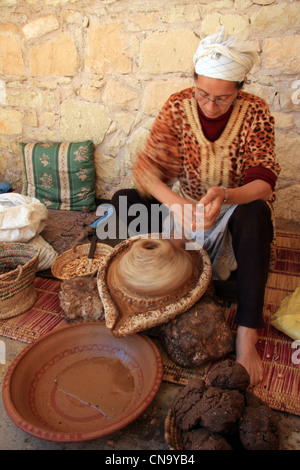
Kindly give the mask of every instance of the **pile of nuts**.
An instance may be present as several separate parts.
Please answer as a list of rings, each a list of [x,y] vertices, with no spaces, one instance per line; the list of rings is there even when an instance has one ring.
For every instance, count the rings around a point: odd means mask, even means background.
[[[88,257],[85,254],[69,262],[62,270],[62,276],[65,278],[71,278],[81,276],[87,273],[87,269],[89,261]],[[99,267],[103,259],[103,256],[99,256],[95,255],[92,263],[90,273],[95,272]]]

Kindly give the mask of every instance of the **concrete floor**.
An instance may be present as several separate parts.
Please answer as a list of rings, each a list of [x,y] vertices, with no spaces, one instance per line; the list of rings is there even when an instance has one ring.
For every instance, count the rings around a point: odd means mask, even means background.
[[[123,429],[111,435],[93,441],[78,443],[54,443],[38,439],[22,431],[9,418],[4,408],[1,393],[0,406],[0,450],[103,450],[112,452],[119,451],[133,451],[146,450],[159,452],[168,450],[164,435],[164,425],[166,416],[170,406],[181,387],[170,383],[163,382],[156,396],[153,401],[140,417]],[[285,450],[300,450],[300,417],[280,412],[275,412],[278,418],[279,427],[282,441],[281,447]],[[6,349],[6,364],[0,364],[0,372],[1,390],[5,374],[12,361],[27,345],[23,343],[0,336],[0,340],[4,341]],[[294,224],[281,224],[277,228],[300,231],[298,226]]]

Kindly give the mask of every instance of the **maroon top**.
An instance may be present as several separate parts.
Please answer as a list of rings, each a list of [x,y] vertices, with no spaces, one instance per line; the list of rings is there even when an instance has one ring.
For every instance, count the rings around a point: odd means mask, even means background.
[[[199,117],[203,132],[205,136],[209,141],[213,142],[217,140],[221,135],[224,130],[233,110],[233,106],[229,107],[228,111],[222,115],[216,118],[209,118],[205,116],[198,104],[198,111]]]

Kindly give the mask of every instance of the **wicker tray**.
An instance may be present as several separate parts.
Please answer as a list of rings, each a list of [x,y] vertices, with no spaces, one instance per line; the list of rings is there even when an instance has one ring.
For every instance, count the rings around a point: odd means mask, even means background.
[[[52,275],[61,280],[65,280],[69,279],[73,277],[78,277],[94,275],[98,271],[98,267],[92,268],[90,272],[84,272],[79,274],[74,270],[72,275],[71,273],[67,274],[64,272],[68,266],[72,265],[74,261],[79,260],[81,257],[87,263],[90,248],[90,244],[82,244],[84,245],[79,245],[72,249],[66,251],[56,258],[54,262],[51,267]],[[94,257],[103,259],[109,254],[112,249],[108,244],[97,243],[95,252]]]

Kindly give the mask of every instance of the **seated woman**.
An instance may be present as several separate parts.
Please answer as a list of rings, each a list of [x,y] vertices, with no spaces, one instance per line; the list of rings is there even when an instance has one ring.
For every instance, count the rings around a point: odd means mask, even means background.
[[[144,204],[150,211],[152,204],[160,204],[174,209],[174,217],[182,220],[184,226],[194,227],[196,210],[199,205],[204,205],[204,247],[211,257],[214,279],[227,279],[233,269],[237,275],[238,306],[235,321],[238,326],[236,340],[236,359],[248,370],[253,386],[262,380],[263,367],[256,349],[257,330],[264,327],[263,313],[264,293],[268,274],[273,233],[272,214],[272,203],[275,197],[274,188],[280,169],[275,161],[274,144],[274,121],[264,100],[242,91],[242,85],[253,65],[259,61],[257,53],[251,50],[246,43],[226,35],[223,27],[219,32],[202,40],[194,57],[194,86],[172,95],[158,114],[144,150],[138,155],[135,167],[136,189],[121,190],[113,196],[112,202],[120,218],[122,214],[119,207],[120,196],[127,196],[127,208],[136,203]],[[175,192],[168,184],[175,177],[179,183],[179,191]],[[181,217],[186,206],[192,207],[190,217]]]

